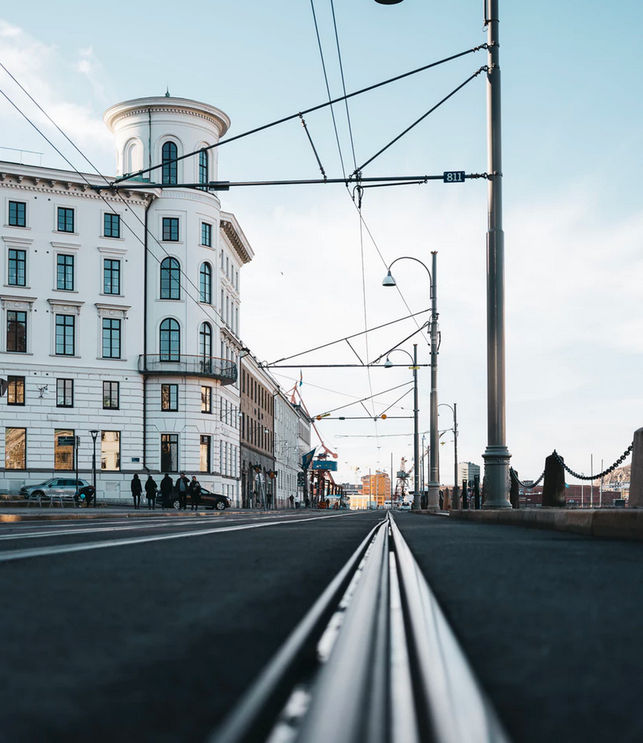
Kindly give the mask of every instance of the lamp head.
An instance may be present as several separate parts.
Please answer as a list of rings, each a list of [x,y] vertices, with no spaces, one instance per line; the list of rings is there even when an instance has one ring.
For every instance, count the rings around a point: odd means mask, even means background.
[[[388,270],[387,274],[383,280],[382,283],[383,286],[396,286],[396,282],[393,276],[392,275],[390,270]]]
[[[400,3],[403,0],[375,0],[377,3],[385,5],[391,5]]]

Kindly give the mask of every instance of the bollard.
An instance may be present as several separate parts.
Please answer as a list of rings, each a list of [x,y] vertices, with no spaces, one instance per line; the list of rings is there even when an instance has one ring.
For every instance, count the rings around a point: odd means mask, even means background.
[[[468,484],[466,480],[463,480],[462,485],[462,497],[461,501],[462,505],[462,509],[465,510],[469,508],[468,493]]]
[[[634,434],[633,443],[629,498],[629,508],[643,508],[643,428],[639,428]]]
[[[510,495],[510,499],[511,505],[513,509],[519,509],[519,493],[518,474],[512,467],[510,470],[510,475],[512,474],[515,476],[511,476]]]
[[[555,451],[545,459],[545,469],[542,502],[542,507],[565,507],[566,503],[565,496],[565,473],[564,468]]]

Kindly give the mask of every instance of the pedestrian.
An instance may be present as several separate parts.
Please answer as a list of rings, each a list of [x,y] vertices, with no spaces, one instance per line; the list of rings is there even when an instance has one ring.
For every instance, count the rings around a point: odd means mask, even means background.
[[[163,507],[170,507],[172,504],[172,496],[174,485],[172,479],[166,472],[160,483],[161,501]]]
[[[291,494],[289,497],[290,508],[294,508],[294,495]]]
[[[197,511],[200,501],[201,491],[201,487],[199,482],[193,474],[189,487],[189,492],[191,499],[191,510]]]
[[[180,475],[176,482],[175,487],[177,494],[179,498],[179,510],[186,510],[187,498],[189,487],[190,482],[186,476],[184,472],[180,472]]]
[[[140,507],[140,499],[142,491],[142,486],[141,482],[137,473],[135,473],[131,481],[131,493],[133,498],[134,504],[134,508],[137,509]]]
[[[155,509],[155,505],[157,488],[157,484],[150,474],[147,479],[145,483],[145,490],[146,496],[148,503],[148,510]]]

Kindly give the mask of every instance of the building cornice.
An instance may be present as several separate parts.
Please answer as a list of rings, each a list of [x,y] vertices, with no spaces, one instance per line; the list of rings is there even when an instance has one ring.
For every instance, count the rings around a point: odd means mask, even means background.
[[[103,119],[108,128],[113,131],[117,123],[124,119],[136,116],[145,115],[150,111],[157,114],[186,115],[202,119],[215,126],[219,132],[219,136],[223,136],[228,130],[231,124],[230,119],[223,111],[211,105],[190,99],[162,96],[154,96],[125,101],[114,105],[105,112]]]
[[[249,263],[254,256],[252,249],[248,241],[233,214],[221,212],[220,227],[224,234],[235,251],[243,264]]]

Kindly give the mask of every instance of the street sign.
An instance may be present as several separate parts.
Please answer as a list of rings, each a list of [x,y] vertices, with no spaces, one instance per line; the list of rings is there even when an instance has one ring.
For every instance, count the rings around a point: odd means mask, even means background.
[[[316,460],[312,462],[312,469],[316,470],[337,471],[337,462],[329,460]]]
[[[74,446],[75,442],[75,437],[73,436],[59,436],[58,439],[58,445],[61,446]]]
[[[448,183],[461,183],[465,181],[465,171],[444,171],[443,174],[443,182]]]

